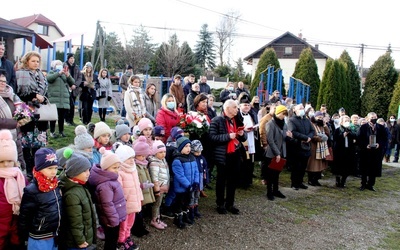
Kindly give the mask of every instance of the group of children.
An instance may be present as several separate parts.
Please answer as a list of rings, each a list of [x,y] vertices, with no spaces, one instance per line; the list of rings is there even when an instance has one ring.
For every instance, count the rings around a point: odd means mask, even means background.
[[[163,208],[173,213],[175,225],[179,228],[185,228],[186,224],[193,224],[195,218],[201,217],[198,207],[200,194],[207,171],[206,159],[201,155],[202,146],[199,140],[191,141],[184,136],[182,129],[175,127],[165,145],[161,140],[163,128],[158,127],[154,128],[152,122],[147,118],[142,118],[132,131],[124,121],[118,122],[114,131],[104,122],[96,122],[92,135],[91,130],[82,125],[76,126],[74,143],[56,151],[50,148],[41,148],[36,153],[32,180],[29,184],[17,164],[17,149],[9,130],[0,130],[0,249],[19,248],[24,249],[27,245],[29,249],[94,249],[97,237],[104,240],[104,249],[138,249],[130,235],[140,236],[150,233],[145,227],[144,218],[148,210],[151,215],[150,225],[160,230],[167,228],[168,224],[161,220],[160,209],[166,196]]]

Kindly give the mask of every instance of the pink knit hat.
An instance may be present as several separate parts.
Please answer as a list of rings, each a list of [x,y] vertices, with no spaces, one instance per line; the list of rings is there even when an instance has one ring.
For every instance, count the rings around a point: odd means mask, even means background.
[[[100,163],[101,168],[104,170],[108,169],[110,166],[116,163],[121,163],[121,161],[119,157],[110,150],[107,150],[103,147],[102,146],[99,150],[99,151],[102,155]]]
[[[138,123],[138,126],[141,133],[145,128],[149,128],[149,126],[152,130],[153,128],[153,124],[149,118],[141,118]]]
[[[164,152],[166,151],[166,147],[164,143],[160,140],[155,140],[153,143],[152,154],[154,155],[158,153],[159,152]]]
[[[146,141],[146,137],[142,136],[138,136],[140,137],[134,142],[133,147],[133,148],[135,152],[136,156],[144,156],[146,157],[151,154],[150,148],[148,143]]]
[[[12,135],[10,131],[6,129],[2,129],[4,130],[0,130],[0,161],[12,161],[17,162],[18,158],[16,143],[14,141]]]

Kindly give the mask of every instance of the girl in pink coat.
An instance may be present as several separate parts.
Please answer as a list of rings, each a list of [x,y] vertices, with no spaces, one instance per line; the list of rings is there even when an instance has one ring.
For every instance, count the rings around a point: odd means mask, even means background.
[[[118,181],[121,183],[126,201],[126,207],[127,215],[126,220],[120,223],[120,227],[118,241],[119,245],[124,245],[124,249],[138,249],[138,247],[133,241],[130,236],[130,232],[135,220],[135,214],[141,211],[141,203],[143,199],[143,194],[141,189],[137,171],[134,159],[135,155],[134,150],[130,147],[126,145],[121,145],[116,149],[115,153],[120,159],[122,163],[120,166],[119,173]]]

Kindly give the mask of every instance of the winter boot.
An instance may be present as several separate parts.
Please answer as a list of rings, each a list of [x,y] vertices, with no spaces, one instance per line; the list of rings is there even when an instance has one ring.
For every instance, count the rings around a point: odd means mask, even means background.
[[[336,176],[336,187],[340,187],[341,181],[340,176]]]
[[[183,229],[187,226],[186,225],[183,221],[182,219],[183,215],[182,211],[181,213],[176,213],[175,216],[173,224],[174,223],[179,229]]]
[[[195,205],[193,210],[195,218],[196,216],[196,218],[200,218],[203,216],[199,213],[198,209],[198,205]]]
[[[189,224],[189,225],[193,225],[194,223],[194,221],[190,219],[189,215],[190,211],[189,213],[190,210],[186,210],[188,211],[184,211],[183,214],[182,218],[183,222]]]
[[[345,185],[346,183],[347,176],[342,176],[342,178],[340,182],[340,187],[343,188],[347,186]]]
[[[133,227],[131,228],[131,232],[134,236],[139,237],[141,237],[145,235],[149,234],[149,232],[145,227],[143,219],[143,217],[142,213],[137,213],[135,217],[135,221]]]
[[[194,208],[192,207],[190,208],[189,209],[188,216],[189,220],[193,221],[194,224],[195,215],[194,214]]]

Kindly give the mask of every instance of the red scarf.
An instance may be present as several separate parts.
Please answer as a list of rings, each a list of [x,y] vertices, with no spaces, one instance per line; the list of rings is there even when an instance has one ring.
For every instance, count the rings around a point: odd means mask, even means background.
[[[106,145],[100,144],[95,138],[94,141],[94,146],[96,149],[100,149],[101,147],[105,147],[106,150],[110,150],[112,149],[112,145],[110,145],[110,143]]]
[[[47,178],[44,174],[38,171],[37,172],[35,168],[33,168],[33,175],[36,180],[37,180],[38,184],[38,189],[42,192],[49,192],[56,189],[58,185],[58,181],[57,177],[55,177],[52,179]]]
[[[86,184],[86,182],[74,177],[69,179],[74,182],[79,184],[84,185]]]
[[[239,145],[239,141],[235,138],[229,141],[227,147],[227,153],[233,153],[235,152],[238,145]],[[228,132],[228,134],[233,133],[237,134],[237,131],[236,122],[234,118],[231,119],[231,120],[233,123],[233,127],[230,123],[228,119],[226,119],[226,124]]]

